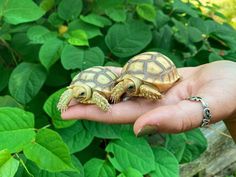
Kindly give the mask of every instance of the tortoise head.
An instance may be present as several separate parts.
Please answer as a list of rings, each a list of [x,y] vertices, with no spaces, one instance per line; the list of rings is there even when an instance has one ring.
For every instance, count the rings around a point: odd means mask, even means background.
[[[71,89],[72,89],[73,99],[74,97],[77,101],[82,102],[80,101],[85,101],[91,98],[92,95],[92,91],[90,87],[85,84],[81,84],[77,85],[73,85],[68,87]]]
[[[122,95],[127,94],[127,96],[134,96],[138,94],[140,85],[141,85],[141,81],[139,79],[132,77],[127,77],[129,78],[125,78],[116,85],[112,90],[111,99],[114,103],[119,102]]]

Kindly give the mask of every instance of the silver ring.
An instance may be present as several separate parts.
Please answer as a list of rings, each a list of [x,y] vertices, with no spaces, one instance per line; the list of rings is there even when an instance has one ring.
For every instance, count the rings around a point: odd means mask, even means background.
[[[201,127],[207,127],[209,124],[212,117],[211,112],[208,106],[208,105],[201,97],[197,96],[191,96],[187,98],[187,100],[194,101],[196,101],[201,102],[203,109],[203,117],[202,122],[200,126]]]

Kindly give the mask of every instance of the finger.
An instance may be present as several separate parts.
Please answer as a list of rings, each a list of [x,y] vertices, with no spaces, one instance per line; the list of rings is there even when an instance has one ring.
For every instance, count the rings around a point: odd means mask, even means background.
[[[143,135],[149,133],[154,133],[154,131],[158,132],[169,133],[176,133],[186,131],[200,126],[203,118],[203,110],[202,106],[200,102],[191,101],[187,100],[184,100],[174,105],[170,105],[162,106],[150,111],[143,115],[138,118],[134,125],[134,130],[135,134]],[[213,103],[209,101],[210,109],[215,106],[212,104]]]
[[[181,79],[185,80],[186,79],[193,76],[201,67],[202,66],[197,66],[199,67],[191,67],[177,68],[177,70],[179,74],[181,77]]]
[[[156,106],[156,103],[154,102],[142,99],[138,99],[138,101],[136,100],[137,101],[130,100],[132,101],[127,101],[112,105],[110,111],[106,112],[105,112],[101,110],[95,105],[91,105],[77,104],[70,107],[67,111],[63,112],[61,116],[62,116],[63,119],[84,119],[102,122],[111,123],[132,123],[140,116],[146,112],[152,109]]]

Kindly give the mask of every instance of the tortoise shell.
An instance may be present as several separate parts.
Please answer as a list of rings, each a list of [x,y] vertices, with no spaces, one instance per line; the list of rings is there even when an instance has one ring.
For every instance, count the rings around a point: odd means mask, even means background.
[[[89,86],[94,90],[96,90],[105,93],[110,93],[112,88],[113,88],[116,80],[118,76],[113,72],[109,69],[104,67],[99,66],[95,66],[82,71],[73,78],[71,84],[69,85],[77,85],[81,83]]]
[[[137,78],[145,82],[153,85],[160,89],[159,90],[159,91],[163,91],[167,89],[177,81],[180,77],[174,64],[169,58],[162,54],[157,52],[146,52],[135,56],[128,61],[123,68],[121,73],[121,77],[119,78],[117,82],[121,81],[125,78],[132,76]]]

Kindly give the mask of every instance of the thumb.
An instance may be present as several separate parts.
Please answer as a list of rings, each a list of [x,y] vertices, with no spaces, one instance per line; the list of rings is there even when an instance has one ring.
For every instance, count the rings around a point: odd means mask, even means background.
[[[170,133],[177,133],[192,129],[200,126],[202,121],[203,115],[203,110],[202,106],[200,102],[191,101],[187,100],[184,100],[174,105],[167,105],[158,107],[144,114],[137,119],[134,125],[134,131],[137,136],[140,136],[148,134],[157,132]]]

